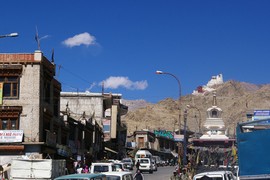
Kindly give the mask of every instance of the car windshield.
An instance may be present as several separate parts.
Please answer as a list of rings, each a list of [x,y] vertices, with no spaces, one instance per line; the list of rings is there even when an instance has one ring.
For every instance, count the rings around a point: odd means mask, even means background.
[[[96,165],[95,167],[94,165],[94,173],[104,172],[108,172],[109,171],[109,167],[107,166],[100,165]]]
[[[121,164],[114,164],[116,168],[117,172],[119,170],[123,170],[123,165]]]
[[[196,180],[223,180],[223,178],[221,177],[212,177],[204,176],[200,178],[196,178]]]
[[[149,163],[149,160],[147,159],[142,159],[141,158],[140,163]]]
[[[112,175],[106,175],[106,179],[109,180],[120,180],[122,179],[118,176]]]

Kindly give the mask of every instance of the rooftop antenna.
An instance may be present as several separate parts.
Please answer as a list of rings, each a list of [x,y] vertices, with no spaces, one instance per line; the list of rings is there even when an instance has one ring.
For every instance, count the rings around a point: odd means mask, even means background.
[[[104,80],[102,83],[102,94],[104,94]]]
[[[54,47],[52,50],[51,62],[54,63]]]
[[[36,29],[35,40],[37,41],[38,49],[39,51],[40,49],[40,39],[38,33],[38,29],[36,25]]]

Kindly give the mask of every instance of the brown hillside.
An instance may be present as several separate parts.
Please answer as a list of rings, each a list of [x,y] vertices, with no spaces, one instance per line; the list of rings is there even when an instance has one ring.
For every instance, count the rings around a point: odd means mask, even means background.
[[[231,80],[226,82],[221,85],[215,87],[217,98],[217,106],[221,108],[223,111],[222,117],[230,135],[233,135],[236,123],[242,121],[246,121],[246,113],[258,109],[270,109],[270,85],[257,85],[241,82]],[[148,104],[144,102],[141,107],[138,103],[135,108],[129,108],[129,112],[121,118],[127,125],[129,134],[136,130],[147,129],[151,130],[158,129],[164,129],[172,131],[179,128],[178,121],[179,112],[178,109],[178,100],[174,100],[170,98],[161,101],[156,104]],[[213,93],[207,93],[201,96],[191,95],[181,96],[181,121],[183,125],[183,114],[185,108],[186,110],[188,104],[195,106],[201,111],[201,120],[202,126],[205,121],[207,108],[212,107]],[[199,114],[198,110],[194,109],[188,109],[187,124],[189,130],[198,131]]]

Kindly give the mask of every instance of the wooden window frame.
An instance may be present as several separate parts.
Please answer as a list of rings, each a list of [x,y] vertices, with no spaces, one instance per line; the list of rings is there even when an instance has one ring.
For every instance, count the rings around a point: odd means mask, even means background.
[[[19,130],[19,121],[18,117],[16,118],[17,117],[13,117],[3,118],[1,116],[0,121],[0,129],[3,130]],[[3,126],[3,122],[6,121],[7,121],[7,128],[4,129]],[[16,121],[15,126],[15,128],[12,128],[12,124],[11,120],[12,121],[14,120]]]
[[[0,130],[19,130],[20,119],[20,115],[22,111],[22,107],[20,106],[2,106],[2,108],[0,110]],[[3,129],[3,122],[6,121],[7,121],[7,128]],[[12,120],[15,120],[15,128],[12,128]]]
[[[15,99],[19,98],[19,87],[20,77],[15,75],[11,76],[0,76],[0,82],[3,82],[3,98],[8,99]],[[9,83],[9,87],[8,85]]]

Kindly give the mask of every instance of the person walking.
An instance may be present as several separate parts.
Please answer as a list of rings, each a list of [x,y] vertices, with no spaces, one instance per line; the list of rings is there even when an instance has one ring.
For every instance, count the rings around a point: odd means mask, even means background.
[[[137,172],[139,169],[140,165],[140,161],[138,160],[137,159],[136,166]]]
[[[141,170],[137,170],[137,171],[133,178],[135,180],[144,180],[144,176],[143,175],[140,171]]]
[[[186,169],[183,169],[181,175],[180,176],[180,180],[190,180],[190,178],[189,177]]]
[[[173,174],[170,178],[170,180],[180,180],[180,179],[176,171],[173,171]]]

